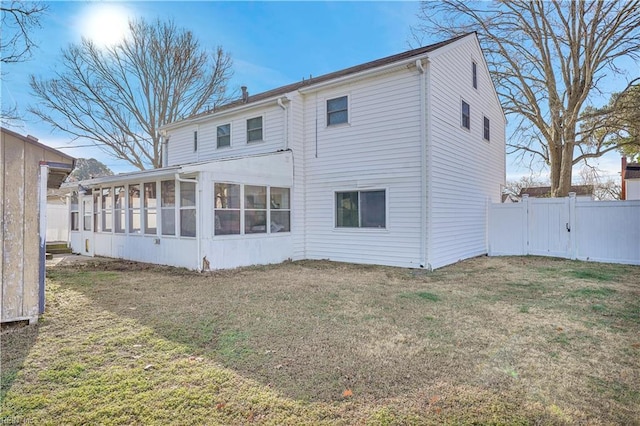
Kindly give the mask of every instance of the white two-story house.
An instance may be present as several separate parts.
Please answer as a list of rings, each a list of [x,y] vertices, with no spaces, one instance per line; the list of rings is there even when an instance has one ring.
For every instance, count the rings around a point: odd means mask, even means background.
[[[281,262],[288,259],[315,259],[432,269],[487,252],[487,204],[499,201],[505,180],[505,118],[476,36],[472,33],[254,95],[244,92],[242,98],[222,107],[163,127],[165,168],[81,181],[81,194],[72,201],[71,240],[75,252],[201,269],[214,269]]]

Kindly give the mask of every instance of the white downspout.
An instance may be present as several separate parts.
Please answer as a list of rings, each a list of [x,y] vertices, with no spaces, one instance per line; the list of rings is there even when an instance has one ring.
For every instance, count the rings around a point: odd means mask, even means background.
[[[417,59],[415,63],[420,75],[420,145],[421,173],[420,214],[420,268],[432,269],[428,263],[430,259],[428,247],[430,243],[430,239],[428,235],[430,211],[428,207],[427,200],[428,193],[427,186],[430,182],[428,174],[432,168],[427,166],[427,156],[429,153],[427,147],[428,142],[427,131],[427,101],[426,94],[427,76],[428,68],[425,67],[421,59]],[[426,58],[427,63],[428,65],[428,58]]]
[[[285,96],[277,99],[277,104],[283,109],[284,113],[284,150],[288,150],[289,148],[288,134],[289,132],[288,121],[288,109],[286,105],[284,104],[283,100],[288,101],[288,98]]]
[[[200,202],[201,196],[199,181],[196,179],[188,179],[180,177],[179,173],[175,173],[175,180],[180,182],[184,182],[195,183],[196,187],[195,190],[197,195],[196,200],[196,232],[197,254],[197,271],[202,273],[201,243],[202,235],[202,225],[200,222],[200,208],[202,203]],[[179,218],[179,215],[176,216]]]

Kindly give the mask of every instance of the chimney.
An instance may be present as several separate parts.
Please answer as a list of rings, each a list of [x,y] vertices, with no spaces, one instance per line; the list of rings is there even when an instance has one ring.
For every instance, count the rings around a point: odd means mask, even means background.
[[[249,95],[247,90],[247,86],[241,86],[242,94],[242,99],[243,103],[247,103]]]
[[[625,178],[627,162],[626,156],[623,156],[621,160],[621,194],[620,199],[622,200],[626,200],[626,185]]]

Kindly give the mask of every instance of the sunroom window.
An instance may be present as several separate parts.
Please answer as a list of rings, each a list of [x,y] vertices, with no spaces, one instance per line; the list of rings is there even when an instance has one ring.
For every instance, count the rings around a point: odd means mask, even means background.
[[[161,181],[161,231],[162,235],[175,235],[175,181],[173,180]]]
[[[180,182],[180,235],[184,237],[196,237],[196,186],[195,182]]]
[[[215,183],[214,188],[215,193],[214,228],[215,235],[221,235],[240,234],[240,206],[241,197],[239,184],[221,183]]]

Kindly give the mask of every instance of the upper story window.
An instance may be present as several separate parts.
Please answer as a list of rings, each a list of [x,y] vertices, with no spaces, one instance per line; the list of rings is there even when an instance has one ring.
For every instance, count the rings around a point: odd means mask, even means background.
[[[386,212],[385,201],[386,195],[384,190],[376,190],[372,191],[362,191],[336,192],[336,227],[371,228],[386,228]]]
[[[193,133],[193,142],[194,152],[197,152],[198,146],[198,133],[199,132],[195,131]]]
[[[263,120],[261,116],[253,118],[247,120],[247,142],[263,141]]]
[[[217,126],[217,148],[230,147],[231,126],[230,124],[223,125]]]
[[[470,130],[470,105],[466,102],[463,99],[461,108],[462,114],[461,121],[462,127],[463,127]]]
[[[477,89],[478,85],[477,84],[477,64],[476,62],[472,62],[472,78],[473,88]]]
[[[484,139],[488,141],[490,141],[490,120],[485,115],[484,120]]]
[[[346,95],[341,97],[327,100],[327,125],[329,126],[348,122],[348,98]]]

